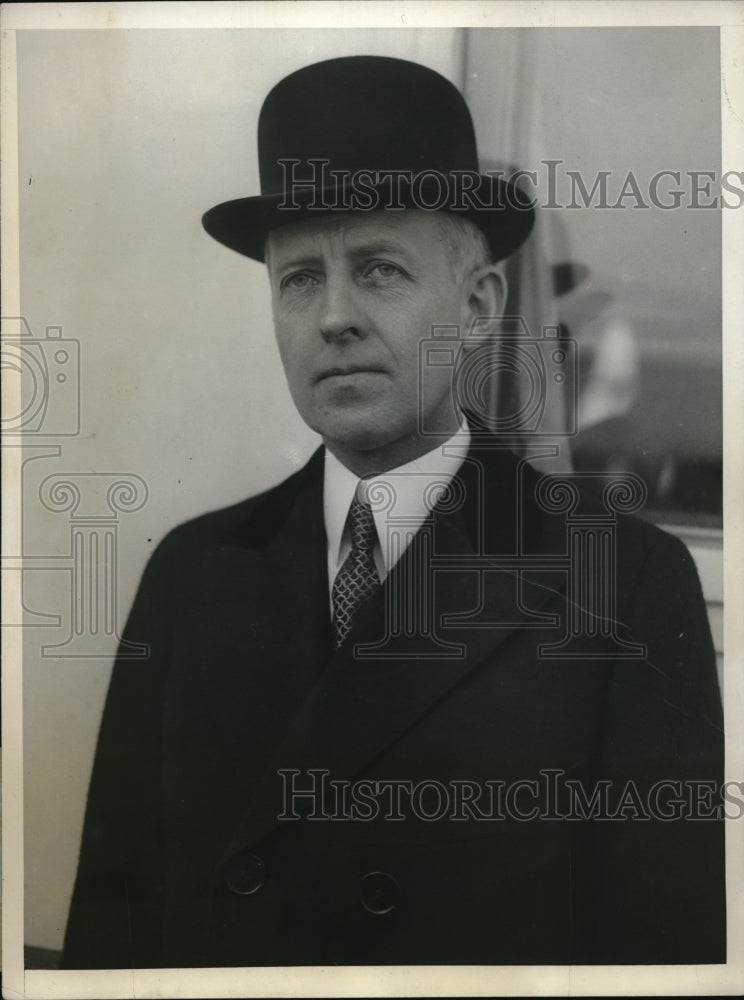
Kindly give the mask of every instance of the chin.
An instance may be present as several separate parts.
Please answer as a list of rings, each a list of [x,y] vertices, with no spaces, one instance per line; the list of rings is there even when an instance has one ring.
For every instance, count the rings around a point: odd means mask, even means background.
[[[415,436],[415,430],[393,427],[388,424],[383,426],[369,419],[347,418],[331,422],[327,422],[319,430],[325,441],[331,446],[335,445],[346,450],[364,452],[382,449],[394,444],[402,438]]]
[[[307,421],[324,439],[350,448],[357,447],[364,450],[382,446],[395,440],[405,432],[384,406],[348,406],[335,408],[330,412],[322,412],[314,423]]]
[[[336,445],[346,450],[362,452],[373,451],[384,448],[398,439],[396,435],[388,435],[366,429],[361,429],[355,432],[347,429],[347,432],[327,433],[322,435],[325,441],[331,446]]]

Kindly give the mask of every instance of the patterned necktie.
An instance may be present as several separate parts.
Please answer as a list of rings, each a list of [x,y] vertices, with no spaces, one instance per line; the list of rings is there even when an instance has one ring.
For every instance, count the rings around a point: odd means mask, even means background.
[[[374,559],[374,549],[377,535],[370,504],[367,499],[359,499],[359,488],[350,506],[347,519],[351,538],[351,549],[336,577],[332,591],[333,616],[337,648],[341,644],[351,629],[353,618],[357,610],[374,592],[381,585]]]

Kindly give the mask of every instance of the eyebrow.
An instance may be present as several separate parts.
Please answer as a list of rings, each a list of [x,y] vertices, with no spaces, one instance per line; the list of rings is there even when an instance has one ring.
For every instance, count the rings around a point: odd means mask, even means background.
[[[274,261],[274,269],[278,271],[283,271],[289,268],[319,266],[322,262],[321,258],[317,255],[309,253],[305,255],[291,258],[278,264]]]
[[[354,260],[359,260],[365,257],[377,257],[381,255],[389,255],[393,257],[397,257],[410,267],[414,264],[415,260],[410,251],[406,249],[405,244],[389,240],[381,239],[369,243],[365,243],[360,246],[352,248],[349,252],[349,256]]]
[[[412,256],[400,242],[381,239],[351,247],[345,255],[354,261],[383,254],[391,254],[402,258],[409,264],[413,262]],[[276,266],[277,272],[298,267],[318,267],[323,265],[323,257],[315,252],[309,251],[283,261]]]
[[[360,257],[375,256],[379,254],[390,254],[399,255],[409,260],[411,259],[410,254],[402,244],[394,241],[388,241],[384,239],[360,245],[351,249],[349,255],[353,257]]]

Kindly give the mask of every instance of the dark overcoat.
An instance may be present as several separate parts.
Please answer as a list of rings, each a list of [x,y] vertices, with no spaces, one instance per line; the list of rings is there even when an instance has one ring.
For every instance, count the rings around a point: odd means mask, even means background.
[[[519,964],[716,962],[725,960],[723,823],[712,818],[710,785],[723,777],[722,717],[706,610],[692,559],[680,541],[647,523],[618,514],[610,525],[599,501],[582,495],[580,510],[552,512],[535,470],[490,439],[475,443],[456,481],[463,488],[438,505],[338,652],[332,650],[322,502],[323,452],[282,484],[257,497],[182,525],[167,536],[149,562],[128,622],[126,638],[149,643],[148,660],[120,658],[115,667],[99,736],[63,961],[66,968],[370,964]],[[576,579],[577,513],[605,539]]]

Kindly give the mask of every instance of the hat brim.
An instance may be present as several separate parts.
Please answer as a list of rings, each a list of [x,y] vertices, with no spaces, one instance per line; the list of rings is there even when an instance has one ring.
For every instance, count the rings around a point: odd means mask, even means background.
[[[223,245],[261,263],[265,260],[265,243],[270,232],[280,226],[313,218],[337,214],[342,211],[368,212],[377,209],[394,213],[402,208],[417,208],[429,211],[446,211],[472,222],[485,234],[494,262],[506,258],[522,245],[530,234],[535,221],[534,203],[513,182],[488,175],[477,175],[478,182],[464,194],[457,194],[451,175],[439,175],[451,182],[453,194],[441,204],[423,186],[414,191],[411,184],[401,182],[396,193],[397,208],[383,197],[375,200],[370,208],[351,207],[355,202],[347,197],[354,193],[354,186],[348,183],[326,188],[302,189],[292,193],[292,206],[287,205],[288,195],[284,192],[241,198],[221,203],[208,210],[201,219],[207,233]],[[372,190],[383,196],[384,185],[367,185],[366,192]]]

